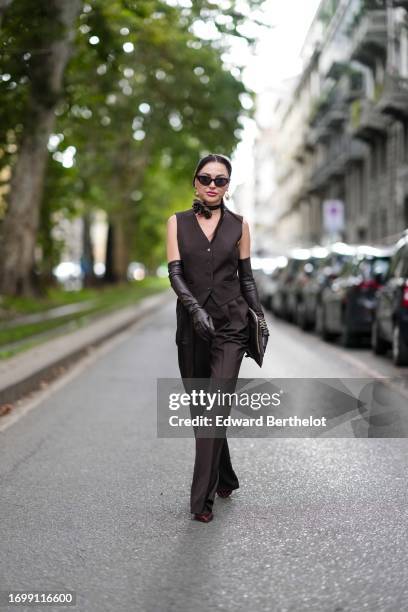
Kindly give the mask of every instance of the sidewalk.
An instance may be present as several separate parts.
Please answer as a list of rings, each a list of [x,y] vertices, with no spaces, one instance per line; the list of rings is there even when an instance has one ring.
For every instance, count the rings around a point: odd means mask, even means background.
[[[127,307],[93,321],[85,328],[79,329],[46,342],[4,361],[0,362],[0,416],[2,412],[1,407],[13,403],[25,395],[39,388],[42,383],[52,380],[60,374],[62,369],[75,362],[91,348],[100,344],[118,333],[123,331],[145,316],[150,314],[175,297],[173,292],[169,290],[144,298],[134,306]]]

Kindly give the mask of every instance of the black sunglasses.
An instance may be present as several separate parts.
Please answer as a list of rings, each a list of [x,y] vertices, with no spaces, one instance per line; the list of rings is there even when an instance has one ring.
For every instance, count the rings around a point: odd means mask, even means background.
[[[212,177],[205,175],[197,175],[196,177],[199,182],[204,186],[209,186],[214,179],[214,184],[218,187],[223,187],[227,185],[229,183],[230,179],[225,177],[217,177],[213,179]]]

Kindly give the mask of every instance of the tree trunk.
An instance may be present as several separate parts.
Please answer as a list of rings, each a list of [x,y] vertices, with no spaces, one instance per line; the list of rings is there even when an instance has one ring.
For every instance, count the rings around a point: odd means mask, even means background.
[[[35,248],[46,163],[48,154],[47,143],[55,122],[55,108],[61,96],[63,88],[63,74],[71,52],[72,28],[80,7],[80,0],[42,0],[49,23],[50,40],[42,40],[42,48],[48,49],[37,65],[33,65],[32,87],[27,109],[27,118],[22,139],[12,171],[10,190],[8,194],[6,215],[2,224],[2,233],[0,245],[0,293],[12,295],[32,293],[31,271],[35,261]],[[54,36],[59,24],[63,31]],[[51,14],[55,20],[50,19]]]
[[[128,236],[128,229],[125,216],[117,213],[112,220],[114,228],[113,257],[113,275],[117,282],[123,282],[127,281],[127,271],[130,260],[130,248]]]
[[[113,265],[113,250],[114,236],[114,232],[113,225],[109,219],[107,238],[106,248],[105,263],[105,271],[103,279],[105,283],[114,283],[116,279],[114,278]]]
[[[113,190],[116,194],[117,202],[115,209],[110,213],[105,278],[105,282],[116,282],[127,281],[127,271],[131,258],[134,236],[137,229],[135,223],[136,215],[134,209],[135,205],[129,194],[142,184],[143,176],[151,159],[150,154],[153,142],[147,140],[142,153],[135,157],[131,140],[124,139],[119,145],[115,153],[113,168]]]
[[[0,0],[0,25],[1,27],[2,20],[7,9],[12,2],[14,0]]]
[[[94,265],[93,246],[90,233],[91,225],[91,214],[87,211],[83,216],[82,252],[82,267],[84,275],[84,287],[90,287],[95,286],[96,282],[94,271]]]
[[[130,241],[128,238],[128,228],[125,220],[121,214],[116,213],[111,215],[109,222],[106,252],[104,281],[107,283],[127,282],[127,271],[130,260]]]

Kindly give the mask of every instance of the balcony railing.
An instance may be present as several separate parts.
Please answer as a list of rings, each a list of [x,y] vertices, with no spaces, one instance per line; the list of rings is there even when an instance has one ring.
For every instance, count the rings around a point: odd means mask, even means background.
[[[344,133],[332,139],[327,149],[323,160],[317,163],[315,167],[313,168],[308,186],[308,190],[312,192],[317,191],[327,186],[330,181],[337,178],[342,177],[346,174],[348,166],[352,163],[359,162],[363,160],[367,154],[366,145],[354,139],[348,133]]]
[[[349,127],[352,135],[370,143],[377,135],[386,133],[390,120],[390,119],[376,109],[375,103],[371,100],[367,99],[358,99],[352,102],[351,107],[350,122]]]
[[[386,73],[383,86],[379,93],[377,107],[381,112],[397,118],[406,118],[408,115],[408,79],[400,76],[393,75]]]
[[[342,148],[341,155],[343,158],[345,164],[355,162],[359,162],[363,160],[367,154],[366,148],[365,144],[359,141],[352,138],[348,138],[346,144],[345,142]]]
[[[346,119],[348,115],[347,107],[343,97],[337,95],[326,100],[313,110],[309,121],[309,125],[311,128],[310,142],[312,145],[318,142],[327,140],[333,130],[338,129]]]
[[[308,189],[309,193],[317,192],[322,189],[326,186],[328,182],[327,163],[319,163],[312,172],[308,185]]]
[[[374,64],[379,54],[384,55],[386,51],[387,37],[387,19],[385,10],[370,10],[362,17],[360,22],[356,28],[352,37],[351,54],[351,59],[357,60],[365,64],[370,65]]]
[[[341,101],[336,101],[328,108],[322,119],[323,124],[330,128],[331,127],[337,127],[341,125],[347,117],[347,109],[345,104]]]
[[[328,141],[330,137],[330,130],[327,126],[319,125],[311,128],[309,133],[308,140],[309,147],[315,147],[319,143]]]

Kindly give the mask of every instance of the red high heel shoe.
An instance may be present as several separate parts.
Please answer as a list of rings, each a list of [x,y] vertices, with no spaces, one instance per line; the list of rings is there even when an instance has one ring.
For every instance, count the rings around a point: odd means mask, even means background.
[[[213,518],[213,513],[211,512],[207,512],[205,513],[198,513],[194,514],[194,520],[198,520],[198,521],[206,523],[210,522]]]
[[[232,492],[232,489],[222,488],[218,488],[217,491],[218,496],[222,498],[226,498],[230,496]]]

